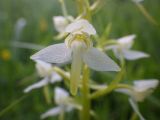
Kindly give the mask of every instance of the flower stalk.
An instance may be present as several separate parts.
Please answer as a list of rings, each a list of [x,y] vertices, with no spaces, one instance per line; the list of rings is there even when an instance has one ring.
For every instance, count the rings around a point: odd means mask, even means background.
[[[88,82],[89,84],[89,69],[87,65],[85,65],[84,68],[83,72],[82,85],[83,86],[82,89],[82,96],[83,100],[82,98],[83,106],[82,114],[81,119],[82,120],[90,120],[90,102],[89,95],[90,93],[89,86]]]

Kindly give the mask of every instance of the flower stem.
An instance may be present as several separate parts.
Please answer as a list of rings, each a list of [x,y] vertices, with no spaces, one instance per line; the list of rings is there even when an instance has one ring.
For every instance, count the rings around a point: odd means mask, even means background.
[[[137,120],[137,114],[134,112],[133,112],[131,117],[130,120]]]
[[[90,21],[91,21],[91,13],[89,0],[77,0],[77,6],[79,15],[84,14],[83,17],[84,18]]]
[[[64,111],[62,110],[59,116],[59,120],[64,120],[65,114],[64,116]]]
[[[89,96],[90,92],[89,87],[88,81],[89,83],[89,70],[87,65],[85,65],[84,68],[83,72],[82,85],[83,86],[82,89],[82,96],[83,100],[82,98],[83,106],[81,120],[90,120],[90,101]]]
[[[67,11],[64,0],[59,0],[60,4],[61,4],[61,8],[64,16],[67,18],[68,14]]]
[[[48,86],[46,86],[48,85],[44,86],[43,90],[45,99],[47,103],[47,104],[51,104],[52,102],[52,98],[51,98]]]

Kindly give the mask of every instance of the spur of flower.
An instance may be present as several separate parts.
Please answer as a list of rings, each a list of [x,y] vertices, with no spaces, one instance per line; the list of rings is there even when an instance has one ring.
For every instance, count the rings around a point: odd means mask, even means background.
[[[152,93],[153,93],[153,90],[158,86],[159,82],[158,80],[154,79],[150,79],[148,80],[137,80],[133,82],[133,87],[132,85],[131,89],[123,88],[116,89],[116,91],[126,94],[130,96],[129,101],[132,107],[136,113],[140,118],[141,120],[145,120],[141,113],[140,112],[138,107],[137,102],[141,102]]]
[[[35,83],[27,87],[24,91],[26,93],[27,93],[34,89],[40,88],[50,83],[53,84],[53,83],[61,81],[62,79],[60,75],[53,71],[52,66],[52,65],[43,61],[37,60],[36,61],[36,68],[39,76],[43,78],[43,79],[38,82]]]
[[[109,57],[106,54],[99,50],[93,47],[93,44],[90,38],[91,35],[95,35],[96,34],[96,30],[95,29],[88,21],[84,19],[80,19],[80,20],[75,21],[67,26],[65,30],[69,34],[65,40],[65,43],[55,44],[43,49],[37,53],[32,56],[31,55],[31,59],[36,60],[40,60],[51,63],[66,63],[70,61],[72,61],[71,69],[70,82],[70,88],[72,95],[76,95],[78,87],[78,83],[80,79],[81,71],[81,70],[83,63],[87,64],[91,69],[98,71],[119,71],[120,69],[118,65]]]
[[[122,59],[124,58],[128,60],[137,60],[137,59],[149,57],[149,55],[143,52],[134,50],[131,50],[132,44],[133,46],[134,38],[137,36],[133,35],[127,35],[129,36],[125,36],[121,38],[119,38],[116,42],[116,44],[107,46],[104,48],[107,50],[113,50],[114,53],[117,58],[121,60]]]
[[[64,88],[56,87],[54,91],[54,100],[57,106],[53,108],[52,108],[46,112],[41,115],[41,119],[44,119],[51,116],[56,116],[64,113],[65,112],[70,112],[75,109],[80,110],[81,112],[82,108],[82,105],[78,104],[80,103],[75,102],[73,98],[69,96],[69,94],[66,90],[62,89]],[[91,116],[92,115],[95,115],[93,111],[90,111]]]

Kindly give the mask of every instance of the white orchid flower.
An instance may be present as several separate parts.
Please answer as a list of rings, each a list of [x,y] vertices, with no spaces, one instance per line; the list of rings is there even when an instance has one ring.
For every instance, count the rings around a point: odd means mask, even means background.
[[[113,50],[113,51],[115,55],[118,59],[121,59],[122,57],[128,60],[137,60],[137,59],[149,57],[149,55],[143,52],[134,50],[131,50],[132,44],[133,46],[134,38],[137,36],[133,35],[129,35],[118,39],[117,42],[117,44],[108,46],[107,45],[105,49],[108,50]]]
[[[87,20],[81,19],[82,20],[78,20],[72,23],[67,26],[65,31],[71,34],[66,38],[65,43],[62,43],[49,46],[47,48],[43,49],[37,53],[32,56],[31,55],[31,59],[36,60],[40,60],[51,63],[65,63],[71,60],[72,60],[71,71],[71,86],[71,92],[74,96],[77,92],[78,82],[80,79],[81,69],[83,62],[87,64],[90,68],[95,70],[98,71],[119,71],[120,69],[118,65],[110,58],[104,53],[93,47],[92,41],[90,39],[90,35],[92,35],[96,34],[96,30],[94,28]]]
[[[153,92],[154,89],[158,86],[159,82],[158,80],[154,79],[150,79],[148,80],[138,80],[134,81],[132,89],[121,88],[116,90],[116,91],[126,94],[130,96],[129,101],[133,109],[137,114],[140,118],[141,120],[145,120],[141,113],[140,112],[138,108],[137,102],[141,102],[142,101]]]
[[[43,119],[47,117],[54,116],[58,115],[64,112],[69,112],[75,108],[69,103],[69,101],[70,97],[68,92],[61,88],[57,87],[56,86],[54,93],[55,93],[54,96],[55,94],[54,98],[55,102],[58,106],[53,108],[49,110],[45,113],[41,115],[41,119]]]
[[[38,82],[35,83],[27,87],[24,91],[26,93],[27,93],[34,89],[40,88],[50,83],[52,84],[56,82],[60,82],[62,80],[61,76],[57,74],[57,73],[52,70],[52,65],[48,63],[38,60],[37,59],[36,64],[37,71],[40,77],[43,77],[43,79]]]
[[[82,104],[81,106],[78,102],[77,104],[72,97],[70,97],[68,92],[62,88],[58,87],[56,87],[54,91],[54,99],[55,103],[59,106],[52,108],[46,112],[41,115],[41,119],[44,119],[48,117],[53,116],[60,115],[60,114],[65,112],[69,112],[75,109],[80,110],[81,112],[82,108]],[[91,109],[90,114],[93,116],[95,116],[95,114]]]
[[[73,22],[74,18],[72,16],[68,16],[67,18],[63,16],[54,16],[53,19],[53,23],[55,27],[56,30],[60,33],[64,33],[65,31],[65,29],[72,20]]]

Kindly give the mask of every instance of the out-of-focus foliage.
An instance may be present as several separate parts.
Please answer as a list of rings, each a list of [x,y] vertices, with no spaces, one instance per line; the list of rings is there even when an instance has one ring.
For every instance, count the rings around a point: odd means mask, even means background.
[[[12,103],[19,99],[24,95],[23,91],[26,86],[37,80],[34,64],[29,58],[30,56],[36,50],[22,49],[16,48],[12,46],[12,42],[15,41],[34,43],[41,45],[47,45],[55,43],[53,36],[56,32],[53,26],[52,19],[53,16],[62,14],[60,7],[60,5],[57,0],[1,0],[0,3],[0,111]],[[127,76],[124,81],[129,83],[133,80],[142,78],[155,78],[160,79],[160,54],[160,26],[154,25],[147,20],[131,0],[104,0],[104,4],[100,10],[93,16],[93,24],[97,30],[98,34],[102,34],[106,26],[110,23],[112,26],[110,37],[113,38],[118,38],[133,33],[137,35],[136,41],[134,47],[138,50],[145,51],[152,56],[148,59],[144,59],[133,62],[127,62]],[[35,90],[25,98],[25,99],[1,116],[0,119],[5,120],[30,120],[38,120],[41,113],[50,108],[44,101],[42,90]],[[120,94],[114,93],[111,95],[103,97],[98,100],[94,100],[92,104],[94,109],[99,115],[101,120],[127,120],[132,113],[132,110],[129,105],[127,97]],[[160,104],[160,95],[158,92],[160,89],[159,87],[154,93],[154,97],[150,97],[144,102],[140,104],[140,108],[147,120],[159,120]],[[158,23],[160,24],[160,0],[145,0],[142,4]],[[106,75],[108,73],[103,73],[95,72],[94,76],[98,83],[106,82],[106,83],[110,82]],[[16,34],[16,26],[17,21],[22,18],[27,22],[18,38]],[[75,16],[75,6],[73,0],[66,0],[67,6],[71,15]],[[76,118],[71,114],[67,114],[67,119]]]

